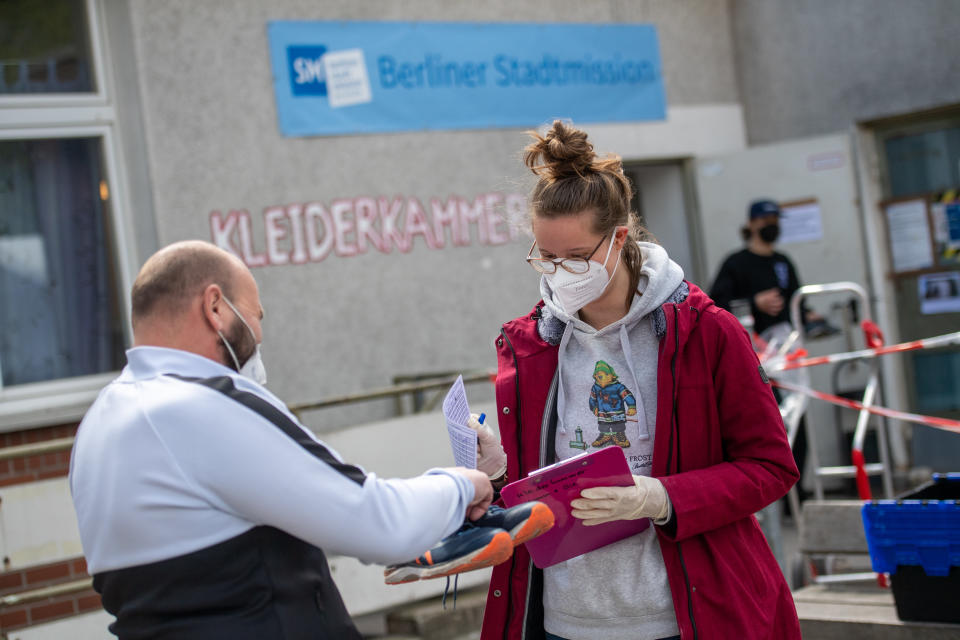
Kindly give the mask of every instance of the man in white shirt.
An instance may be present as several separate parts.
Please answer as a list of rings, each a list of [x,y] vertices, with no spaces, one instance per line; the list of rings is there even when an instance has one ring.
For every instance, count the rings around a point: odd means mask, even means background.
[[[190,240],[164,248],[146,261],[131,291],[134,344],[122,374],[102,391],[80,425],[71,463],[70,482],[87,564],[105,608],[117,618],[110,630],[122,638],[237,639],[359,638],[329,572],[324,551],[384,564],[407,560],[485,512],[492,498],[492,488],[484,473],[463,468],[435,469],[410,480],[384,480],[342,460],[298,422],[281,401],[262,386],[266,377],[259,356],[263,312],[255,279],[240,259],[208,243]]]

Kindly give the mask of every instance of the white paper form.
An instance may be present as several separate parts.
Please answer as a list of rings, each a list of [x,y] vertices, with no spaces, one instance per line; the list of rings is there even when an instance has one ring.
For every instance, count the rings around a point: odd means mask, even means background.
[[[466,425],[469,420],[470,412],[463,383],[462,376],[458,376],[445,398],[442,407],[456,464],[472,469],[476,469],[477,459],[477,433]]]
[[[917,199],[887,205],[886,209],[894,272],[900,272],[923,269],[933,266],[934,260],[932,249],[930,228],[928,223],[925,200]]]

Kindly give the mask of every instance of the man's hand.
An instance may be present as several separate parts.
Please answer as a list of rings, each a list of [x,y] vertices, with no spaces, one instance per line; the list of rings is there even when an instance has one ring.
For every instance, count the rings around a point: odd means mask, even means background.
[[[657,520],[663,520],[669,513],[669,504],[666,491],[660,480],[650,477],[633,475],[635,485],[627,487],[597,487],[585,489],[580,493],[581,497],[570,502],[573,516],[583,520],[586,527],[619,520],[631,520],[647,517]]]
[[[462,475],[468,478],[473,484],[475,491],[475,495],[473,500],[468,506],[466,512],[466,517],[472,521],[478,519],[486,513],[492,501],[494,492],[490,480],[484,472],[473,469],[468,469],[464,467],[451,467],[443,470],[445,471]]]
[[[768,315],[775,316],[779,314],[784,308],[785,302],[778,288],[771,288],[757,293],[754,297],[754,303],[759,310]]]
[[[507,457],[498,436],[489,424],[480,424],[478,414],[471,414],[467,426],[477,432],[478,438],[478,447],[477,468],[487,474],[488,478],[495,479],[501,477],[507,470]]]

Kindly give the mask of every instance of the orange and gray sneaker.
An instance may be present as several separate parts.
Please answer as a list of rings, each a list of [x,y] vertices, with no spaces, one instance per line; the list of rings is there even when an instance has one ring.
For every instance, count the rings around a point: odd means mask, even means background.
[[[510,534],[502,528],[490,526],[478,526],[474,523],[468,522],[456,532],[446,537],[417,558],[405,563],[388,566],[384,572],[385,584],[400,584],[419,580],[443,577],[496,565],[506,561],[512,556],[513,544]]]
[[[492,504],[486,514],[474,522],[474,526],[487,526],[498,527],[509,532],[514,546],[524,543],[548,531],[554,524],[554,514],[544,502],[530,501],[506,509]]]

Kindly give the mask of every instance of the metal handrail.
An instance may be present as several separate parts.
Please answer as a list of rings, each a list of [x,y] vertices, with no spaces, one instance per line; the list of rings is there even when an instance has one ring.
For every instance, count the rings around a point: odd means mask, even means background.
[[[408,393],[438,389],[448,387],[456,380],[457,376],[445,376],[413,383],[406,383],[369,391],[330,397],[319,402],[290,405],[288,409],[300,419],[303,412],[376,399],[399,396]],[[41,442],[0,448],[0,461],[71,450],[76,437],[71,436]],[[463,374],[463,380],[465,384],[492,380],[493,372],[485,371]]]
[[[72,436],[23,445],[18,445],[0,448],[0,461],[8,460],[50,453],[55,453],[71,449],[75,438]]]
[[[299,417],[303,411],[315,410],[345,404],[397,396],[407,393],[437,389],[448,387],[456,381],[457,376],[448,376],[412,383],[407,383],[358,393],[332,397],[315,403],[306,403],[288,406],[289,410]],[[464,384],[477,382],[490,381],[494,374],[490,372],[476,372],[462,375]]]
[[[58,596],[70,594],[86,590],[93,587],[92,577],[69,582],[45,587],[33,590],[16,593],[0,597],[0,608],[12,606]]]

